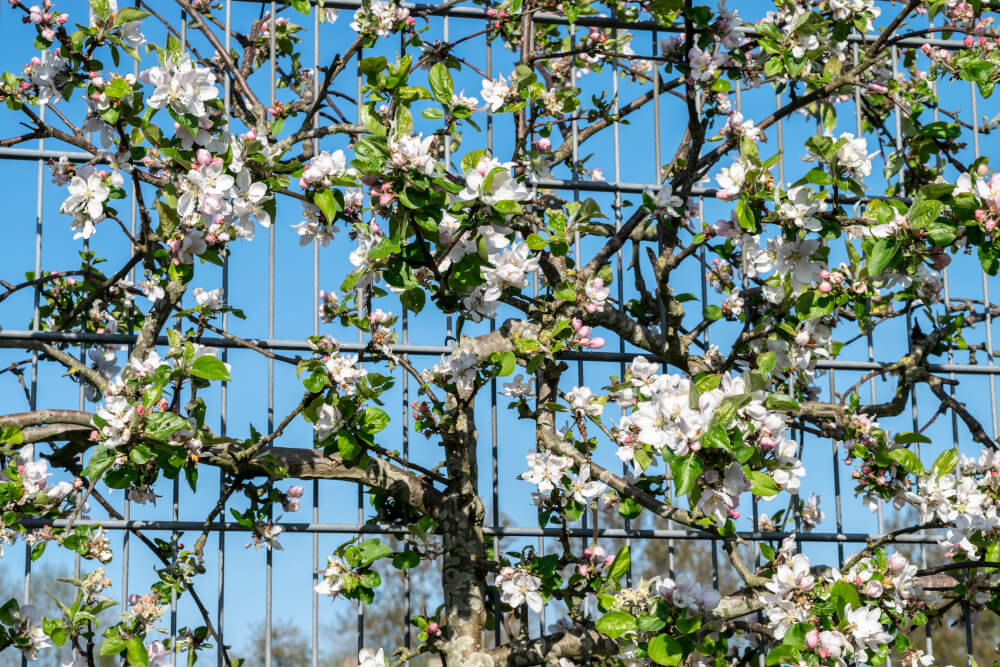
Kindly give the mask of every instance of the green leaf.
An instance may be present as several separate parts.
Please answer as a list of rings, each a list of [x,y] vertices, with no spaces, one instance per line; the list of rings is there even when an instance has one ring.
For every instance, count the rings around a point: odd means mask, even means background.
[[[779,494],[779,488],[772,478],[764,472],[753,470],[746,474],[752,485],[752,493],[760,497],[771,497]]]
[[[801,407],[796,400],[787,394],[769,394],[765,400],[765,407],[772,410],[788,411],[793,410],[797,410]]]
[[[923,466],[918,456],[911,450],[904,448],[899,448],[888,451],[889,458],[898,463],[906,470],[910,473],[916,476],[921,476],[924,472]]]
[[[852,609],[857,609],[859,605],[859,596],[857,590],[854,585],[846,581],[838,581],[831,587],[831,599],[836,601],[838,613],[843,619],[845,606],[850,605]]]
[[[576,298],[575,286],[569,281],[564,281],[557,286],[553,293],[556,298],[566,301],[574,302]]]
[[[359,544],[360,554],[360,560],[357,567],[366,567],[371,564],[376,560],[384,557],[393,556],[393,551],[389,546],[381,543],[380,539],[374,538],[365,541]]]
[[[412,312],[417,313],[421,312],[425,305],[426,301],[426,296],[422,288],[416,287],[407,290],[402,293],[400,298],[403,306]]]
[[[720,423],[708,430],[701,438],[702,445],[706,448],[710,449],[714,448],[728,451],[730,448],[730,440],[725,428]]]
[[[956,449],[952,448],[944,451],[936,459],[932,467],[932,471],[937,478],[949,473],[956,468],[958,460],[958,453]]]
[[[684,456],[676,457],[671,463],[671,469],[673,474],[675,485],[675,491],[678,496],[682,496],[686,495],[694,488],[695,482],[702,471],[702,466],[700,460],[695,454],[691,453]]]
[[[442,104],[450,104],[454,91],[454,86],[452,78],[449,71],[446,66],[441,63],[435,63],[430,70],[429,79],[430,87],[435,99]]]
[[[785,663],[792,664],[798,664],[799,650],[794,647],[786,645],[780,645],[768,653],[765,664],[769,667]]]
[[[513,352],[509,351],[505,351],[501,357],[500,363],[501,367],[498,375],[502,377],[506,377],[512,374],[516,368],[517,359]]]
[[[536,251],[544,249],[548,242],[536,233],[532,233],[526,238],[526,242],[529,248],[530,249]]]
[[[673,666],[678,665],[683,657],[683,650],[679,642],[665,634],[655,636],[649,643],[647,651],[650,659],[654,662],[660,665]]]
[[[109,0],[90,0],[90,5],[97,17],[103,20],[107,20],[110,17],[111,9]]]
[[[394,555],[393,560],[393,565],[395,568],[403,570],[410,569],[417,566],[420,561],[420,557],[417,552],[409,550],[405,550]]]
[[[502,200],[494,203],[494,208],[501,213],[509,215],[522,213],[522,208],[518,202],[510,200]]]
[[[337,443],[337,449],[342,458],[346,461],[352,461],[356,459],[362,451],[362,447],[355,437],[342,430],[336,433]]]
[[[608,579],[612,581],[618,581],[626,574],[630,566],[630,551],[628,546],[624,546],[617,554],[608,572]]]
[[[148,655],[147,650],[143,642],[141,637],[133,636],[126,642],[127,658],[130,664],[136,667],[148,667]]]
[[[15,426],[2,426],[0,429],[0,444],[9,444],[18,445],[23,443],[23,435],[19,427]]]
[[[897,444],[906,444],[917,443],[930,444],[933,440],[919,433],[907,432],[896,434],[894,439]]]
[[[191,374],[198,377],[208,380],[220,380],[229,381],[231,378],[228,370],[223,362],[214,356],[204,355],[195,360],[191,369]]]
[[[771,372],[775,367],[777,359],[776,352],[770,351],[760,355],[757,359],[757,369],[766,374]]]
[[[606,614],[597,621],[595,626],[598,631],[613,639],[615,639],[627,632],[637,629],[636,619],[630,614],[624,612],[614,611]]]
[[[302,380],[304,387],[309,391],[315,393],[321,392],[325,387],[329,385],[329,375],[325,368],[317,368]]]
[[[125,641],[117,637],[109,637],[102,643],[99,651],[100,655],[107,655],[118,654],[126,648]]]
[[[119,10],[115,17],[114,26],[121,26],[130,23],[143,20],[151,15],[148,11],[132,7],[127,7]]]
[[[320,208],[326,219],[327,223],[332,223],[341,209],[338,204],[337,200],[332,190],[319,190],[314,196],[314,202],[316,206]]]
[[[783,641],[785,645],[796,647],[801,647],[805,645],[806,637],[807,633],[814,629],[813,625],[806,623],[797,623],[788,629]]]
[[[868,268],[869,276],[873,277],[878,275],[891,266],[895,261],[900,249],[898,242],[894,239],[883,238],[876,241],[869,254],[868,263]]]
[[[376,408],[366,408],[359,425],[363,431],[369,434],[374,434],[379,432],[385,428],[389,423],[390,419],[386,413],[380,409]]]
[[[917,199],[910,208],[909,215],[911,225],[917,228],[922,228],[937,219],[943,208],[942,202],[935,200]]]

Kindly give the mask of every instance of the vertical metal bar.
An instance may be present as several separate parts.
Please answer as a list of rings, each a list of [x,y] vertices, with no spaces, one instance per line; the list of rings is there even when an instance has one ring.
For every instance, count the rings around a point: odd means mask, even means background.
[[[319,667],[319,596],[314,587],[319,583],[319,534],[314,530],[311,535],[312,557],[312,580],[313,588],[311,592],[311,663],[313,667]],[[320,8],[316,7],[313,12],[313,99],[320,100],[320,23],[319,18]],[[313,243],[313,334],[319,335],[319,294],[320,282],[319,243]],[[319,479],[312,481],[312,520],[314,524],[319,523]],[[313,156],[319,154],[319,137],[313,140]],[[317,113],[313,120],[313,128],[319,128],[319,118]]]
[[[219,515],[217,558],[217,664],[224,664],[224,641],[225,555],[225,508]],[[222,382],[220,388],[220,432],[224,438],[227,432],[228,410],[228,383]],[[231,50],[232,0],[226,0],[224,10],[224,24],[225,28],[224,47],[228,54]],[[231,76],[224,78],[224,96],[223,100],[226,116],[226,129],[230,130],[230,122],[232,85]],[[222,274],[222,299],[225,304],[229,304],[229,254],[223,259]],[[219,470],[219,496],[221,501],[225,493],[225,474]],[[228,312],[223,312],[221,324],[223,331],[228,331],[229,317]],[[219,350],[222,363],[228,363],[228,348],[224,347]]]
[[[266,550],[265,581],[265,667],[271,667],[273,656],[272,636],[273,628],[273,550],[269,546]],[[267,328],[269,337],[274,337],[275,329],[275,295],[276,287],[275,274],[276,224],[269,226],[268,265],[268,321]],[[276,23],[277,3],[273,0],[270,4],[269,29],[269,106],[274,104],[276,96]],[[274,391],[275,387],[274,360],[269,358],[267,364],[267,421],[269,433],[274,431]],[[269,521],[273,521],[273,507],[269,505]]]
[[[492,391],[491,406],[491,521],[494,532],[493,541],[493,552],[496,559],[500,552],[500,544],[498,533],[500,528],[499,489],[498,461],[499,457],[496,385],[495,380],[491,386]],[[494,646],[500,646],[502,641],[502,631],[501,615],[499,608],[499,602],[495,589],[491,593],[494,617]],[[489,37],[489,29],[491,22],[489,18],[485,20],[487,29],[484,34],[485,73],[488,78],[492,78],[493,71],[492,52],[492,44]],[[489,154],[493,156],[493,115],[489,107],[486,107],[486,138]],[[495,319],[490,319],[490,332],[496,331],[496,324]],[[486,0],[486,7],[490,8],[493,0]]]

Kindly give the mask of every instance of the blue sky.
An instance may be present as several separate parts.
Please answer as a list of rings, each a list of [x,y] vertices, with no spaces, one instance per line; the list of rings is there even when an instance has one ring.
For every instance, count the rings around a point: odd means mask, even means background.
[[[274,338],[299,341],[313,332],[313,247],[301,248],[291,225],[300,221],[298,203],[279,200],[277,222],[270,233],[261,229],[252,243],[237,242],[231,250],[229,303],[247,312],[247,320],[229,319],[232,332],[249,337],[264,337],[268,330],[268,256],[273,242],[275,262]],[[667,162],[676,145],[685,114],[681,101],[664,95],[657,120],[651,106],[633,115],[620,129],[620,173],[615,174],[613,135],[606,131],[582,146],[581,155],[594,154],[587,166],[601,168],[610,182],[655,183],[654,123],[660,123],[661,162]],[[5,243],[0,246],[0,277],[15,283],[34,267],[35,220],[38,167],[36,161],[0,161],[0,177],[6,189]],[[247,534],[226,535],[226,636],[239,647],[250,625],[264,617],[265,553],[244,549]],[[507,398],[498,397],[500,511],[518,526],[536,525],[528,484],[513,478],[525,469],[524,456],[534,449],[532,428],[506,412]],[[274,616],[302,622],[308,632],[311,592],[311,536],[291,535],[281,539],[286,549],[273,555]],[[255,352],[230,351],[234,379],[228,390],[228,432],[246,436],[250,422],[262,431],[267,425],[267,365]],[[68,217],[57,212],[65,193],[49,182],[48,168],[42,171],[42,266],[46,269],[75,269],[81,242],[72,240]],[[803,459],[808,474],[801,493],[822,493],[827,518],[820,530],[835,531],[832,443],[806,440]],[[357,490],[340,482],[321,483],[318,522],[351,523],[358,521]],[[17,72],[32,55],[31,32],[10,10],[0,12],[0,29],[9,38],[0,61],[1,69]],[[781,123],[786,182],[809,168],[800,161],[803,140],[816,132],[815,123],[797,114]],[[39,366],[39,407],[76,407],[79,392],[57,366]],[[330,247],[319,251],[319,286],[335,290],[349,267],[346,257],[353,245],[342,232]],[[205,468],[197,496],[182,485],[176,509],[181,520],[200,520],[214,501],[218,476]],[[952,295],[983,298],[982,272],[974,257],[957,257],[949,276]],[[843,482],[844,531],[874,532],[875,517],[850,496],[848,467],[836,462]],[[302,390],[292,368],[275,366],[274,407],[277,421],[298,402]],[[428,311],[409,323],[409,343],[441,346],[445,339],[445,318]],[[320,62],[327,62],[353,38],[346,10],[336,24],[320,26]],[[101,225],[89,246],[113,266],[127,257],[127,245],[109,222]],[[984,376],[963,377],[962,395],[990,431],[989,380]],[[880,328],[873,347],[876,360],[896,359],[905,349],[905,328],[901,320]],[[0,323],[6,329],[28,329],[32,297],[27,291],[0,304]],[[480,402],[481,489],[490,489],[490,404],[486,392]],[[151,581],[151,559],[133,539],[128,592],[143,592]],[[762,119],[776,107],[772,88],[743,92],[743,113],[747,118]],[[927,431],[934,441],[920,452],[926,464],[952,443],[951,416],[941,416]],[[942,85],[942,104],[971,122],[971,101],[968,83]],[[167,482],[157,490],[163,496],[157,506],[131,507],[132,519],[167,519],[171,513],[171,489]],[[618,363],[592,362],[581,369],[584,382],[597,389],[620,372]],[[9,413],[28,409],[23,393],[8,373],[0,377],[0,394]],[[411,433],[410,454],[415,461],[432,466],[441,458],[437,445]],[[208,574],[199,582],[199,590],[213,610],[216,593],[216,543],[209,541]],[[613,89],[611,68],[580,79],[584,97]],[[510,116],[494,118],[494,145],[504,159],[512,138]],[[298,419],[278,442],[286,446],[305,446],[312,440],[309,425]],[[700,293],[700,269],[693,261],[674,275],[682,290]],[[221,285],[221,270],[209,264],[199,264],[193,285],[209,288]],[[481,36],[462,45],[456,53],[483,67],[485,42]],[[288,11],[285,16],[309,29],[303,37],[303,64],[312,65],[312,21]],[[515,58],[499,45],[493,45],[493,73],[509,74]],[[480,20],[450,19],[448,29],[452,39],[481,29]],[[454,74],[457,89],[478,96],[479,76],[467,71]],[[703,213],[707,222],[729,217],[729,204],[706,199]],[[319,605],[321,626],[351,604],[322,599]],[[485,136],[467,127],[458,156],[485,145]],[[243,25],[258,12],[256,5],[238,2],[233,5],[234,24]],[[837,553],[833,545],[809,544],[804,548],[813,558],[833,562]],[[402,392],[401,383],[384,397],[389,414],[402,416]],[[17,113],[8,111],[0,117],[3,137],[22,132]],[[402,448],[401,418],[384,431],[383,445]],[[928,419],[938,404],[928,392],[916,392],[922,421]],[[856,130],[852,104],[842,106],[836,132]],[[15,572],[23,571],[23,550],[10,548],[1,563]],[[780,149],[778,128],[772,126],[760,151],[765,158]],[[736,330],[722,323],[711,331],[712,341],[724,348]],[[308,484],[302,512],[284,517],[288,521],[309,521],[313,486]],[[646,88],[620,79],[619,90],[623,105]],[[913,429],[910,410],[884,424],[894,431]],[[336,535],[319,536],[320,560],[345,538]],[[632,45],[638,53],[649,53],[653,39],[649,33],[637,33]],[[867,359],[864,341],[845,348],[840,358]],[[882,193],[881,159],[867,182],[870,191]],[[320,330],[353,342],[357,336],[334,325],[321,325]],[[836,372],[836,387],[843,389],[858,380],[855,372]],[[978,115],[991,117],[998,112],[995,102],[978,100]],[[266,70],[252,80],[263,99],[269,96]],[[219,425],[219,393],[215,388],[205,395]],[[435,18],[425,36],[430,39],[443,37],[443,21]],[[617,469],[613,448],[603,448],[596,459]],[[27,355],[0,349],[0,367]],[[323,149],[345,148],[345,139],[331,138],[320,142]],[[72,560],[51,550],[44,560],[69,566]],[[109,567],[115,578],[115,595],[122,595],[120,564]],[[981,139],[982,154],[990,155],[996,142],[990,134]],[[389,39],[376,52],[392,57],[397,41]],[[887,398],[895,385],[878,381],[878,398]],[[180,605],[181,625],[192,620],[190,603]],[[593,193],[594,198],[610,212],[611,194]],[[969,342],[985,340],[985,326],[968,334]],[[730,3],[747,16],[758,3]],[[417,118],[417,131],[434,131],[434,124]],[[81,4],[70,8],[72,21],[84,18]],[[598,241],[587,241],[581,250],[584,257],[596,249]],[[566,374],[566,390],[576,383],[577,368]],[[348,76],[340,89],[353,96],[355,87]],[[963,451],[973,451],[965,432],[959,429]],[[387,298],[380,306],[398,314],[400,307]],[[466,326],[468,335],[489,329],[485,324]],[[432,365],[437,358],[420,358],[419,365]],[[777,502],[760,510],[771,513],[780,507]],[[159,38],[150,21],[147,37]],[[1000,289],[995,279],[989,280],[994,294]],[[968,354],[958,354],[955,361],[968,362]],[[709,290],[709,303],[722,301]],[[278,99],[288,100],[288,91],[279,91]],[[825,376],[819,383],[825,392],[829,382]],[[63,107],[79,110],[78,100]],[[609,351],[619,344],[609,336]],[[834,257],[844,247],[834,243]],[[120,492],[109,496],[121,504]],[[483,113],[475,118],[485,128]],[[44,148],[59,148],[50,140]]]

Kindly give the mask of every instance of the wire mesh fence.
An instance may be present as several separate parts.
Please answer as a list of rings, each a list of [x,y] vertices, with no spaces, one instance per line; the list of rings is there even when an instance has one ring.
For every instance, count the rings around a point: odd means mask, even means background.
[[[336,544],[359,534],[399,535],[406,528],[368,523],[372,513],[361,487],[342,482],[312,481],[299,514],[274,518],[284,531],[284,551],[246,551],[247,531],[224,513],[211,524],[213,554],[195,585],[224,642],[260,651],[249,659],[271,667],[290,625],[298,625],[307,647],[300,657],[311,665],[325,664],[386,636],[409,647],[416,641],[410,617],[439,602],[420,588],[421,572],[402,572],[392,600],[357,605],[348,618],[312,590],[325,557]],[[534,183],[570,200],[591,197],[614,210],[616,227],[635,196],[659,186],[664,154],[677,144],[681,103],[669,95],[671,84],[653,67],[651,100],[633,110],[627,102],[643,92],[621,72],[618,61],[599,73],[588,73],[578,85],[597,96],[604,91],[615,112],[627,120],[591,134],[572,119],[572,166]],[[278,222],[249,249],[237,251],[214,276],[230,304],[247,309],[246,321],[224,316],[222,328],[245,337],[261,350],[310,354],[305,336],[338,330],[318,320],[318,290],[342,277],[336,248],[297,247],[278,208]],[[4,272],[41,271],[87,249],[115,261],[128,257],[128,247],[103,238],[71,248],[46,178],[47,161],[64,157],[84,163],[94,156],[42,138],[34,149],[0,148],[10,217],[18,227],[8,237]],[[487,504],[486,532],[497,550],[529,544],[542,554],[559,536],[558,529],[537,527],[526,487],[516,480],[532,437],[505,408],[500,387],[493,381],[491,402],[480,406],[480,494]],[[760,527],[761,505],[738,523],[739,532],[749,543],[776,543],[792,532],[805,550],[842,565],[846,556],[894,526],[890,508],[878,507],[874,515],[852,495],[850,471],[834,443],[798,432],[807,472],[801,493],[815,492],[833,500],[832,514],[813,531],[764,532]],[[115,584],[122,600],[148,583],[152,558],[146,539],[179,540],[202,529],[204,510],[218,500],[219,483],[207,474],[193,493],[178,481],[157,488],[161,502],[151,507],[114,499],[115,514],[98,508],[78,525],[99,524],[117,541]],[[634,558],[636,570],[703,568],[717,585],[736,587],[712,540],[664,522],[636,522],[586,514],[570,533],[582,543],[630,544],[649,559]],[[215,392],[219,434],[250,421],[272,431],[276,418],[295,404],[295,373],[222,336],[205,336],[201,343],[219,348],[221,358],[239,371],[238,379]],[[84,359],[93,345],[130,346],[135,335],[40,331],[39,291],[4,304],[0,342],[4,359],[14,360],[18,345],[40,340],[67,346]],[[817,361],[830,398],[904,351],[913,324],[908,316],[846,346],[838,358]],[[961,381],[959,395],[998,431],[992,322],[988,320],[982,330],[986,363],[963,362],[957,350],[930,370]],[[457,332],[452,318],[408,314],[403,310],[395,352],[424,369],[451,351]],[[557,26],[573,38],[590,26],[632,33],[636,56],[656,63],[662,38],[682,30],[644,22],[625,22],[606,16],[582,17],[574,24],[558,13],[535,13],[532,26]],[[299,21],[304,63],[318,86],[321,67],[342,49],[350,30],[345,16],[328,26],[315,13]],[[424,41],[441,43],[481,31],[489,23],[488,6],[407,5],[431,10]],[[612,340],[606,351],[567,353],[561,358],[576,368],[577,384],[606,384],[609,376],[623,377],[636,352],[625,340]],[[919,454],[926,460],[943,448],[968,446],[954,414],[940,420],[917,409],[934,399],[918,390],[912,396],[910,414],[896,419],[902,429],[927,431],[936,442]],[[81,410],[87,402],[82,390],[39,362],[36,353],[27,377],[26,398],[30,410],[64,403],[76,391]],[[401,372],[391,403],[401,457],[434,465],[434,453],[414,436],[408,406],[417,394],[411,380]],[[779,181],[788,182],[802,174],[794,142],[814,131],[808,119],[779,120],[768,145],[780,154]],[[971,83],[948,83],[938,93],[953,101],[972,130],[974,157],[991,148],[980,143],[981,114],[992,108]],[[270,15],[272,41],[277,19],[290,9],[277,1],[223,0],[220,36],[229,49],[231,23]],[[507,71],[516,58],[492,46],[484,33],[463,43],[458,52],[488,77]],[[749,117],[778,109],[795,91],[764,88],[731,91],[734,107]],[[988,304],[994,281],[977,269],[957,263],[944,271],[946,305],[959,282],[963,296],[972,289]],[[974,619],[966,614],[956,618],[966,654],[991,650],[998,636],[976,633]],[[709,259],[702,253],[698,267],[677,278],[704,305],[713,299],[706,275]],[[707,182],[693,189],[701,220],[729,215]],[[926,44],[945,49],[963,49],[960,39],[905,39],[893,46],[893,69],[905,54]],[[273,47],[268,68],[251,82],[272,101],[283,95]],[[619,251],[612,261],[618,300],[624,303],[630,296],[630,260]],[[509,131],[488,115],[479,139],[499,154],[510,138]],[[173,638],[199,613],[190,601],[170,606],[169,633]],[[925,566],[936,535],[917,533],[898,539],[914,549]],[[30,546],[23,552],[23,600],[37,600]],[[861,90],[857,90],[851,122],[842,117],[839,124],[863,135]],[[309,447],[311,433],[302,425],[290,428],[283,441]],[[361,105],[362,76],[359,69],[355,89],[340,96],[349,110]],[[353,12],[362,2],[336,0],[324,6]],[[895,149],[902,148],[902,113],[895,110]],[[864,384],[874,403],[882,382],[874,376]],[[162,9],[167,20],[186,26],[182,11]],[[872,36],[851,36],[853,58]],[[367,345],[343,339],[343,351],[362,351]],[[749,2],[736,7],[750,18],[761,9]],[[844,196],[841,203],[860,207],[867,197]],[[332,138],[315,141],[325,149],[347,143]],[[20,568],[12,552],[3,563],[9,572]],[[128,221],[134,231],[137,211],[130,197]],[[466,328],[467,334],[497,326],[487,322]],[[454,137],[448,151],[457,153],[465,137]],[[467,88],[478,90],[479,76],[468,75]],[[5,387],[5,400],[18,401],[15,389]],[[936,633],[927,631],[926,645],[933,652]],[[196,39],[181,27],[181,40]],[[578,260],[587,240],[576,246]],[[539,630],[552,620],[540,617]]]

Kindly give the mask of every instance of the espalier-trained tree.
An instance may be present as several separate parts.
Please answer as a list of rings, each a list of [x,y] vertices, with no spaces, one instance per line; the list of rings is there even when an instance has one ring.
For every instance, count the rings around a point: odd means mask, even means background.
[[[35,359],[60,366],[85,388],[93,409],[11,409],[0,421],[5,468],[0,493],[4,541],[78,553],[86,566],[54,616],[45,617],[12,599],[0,608],[0,645],[33,659],[48,651],[88,665],[119,655],[133,665],[164,664],[173,650],[235,665],[234,649],[219,646],[212,615],[196,592],[210,528],[231,510],[261,548],[279,548],[275,514],[297,510],[304,480],[347,480],[367,487],[376,521],[406,529],[395,549],[379,539],[354,539],[330,554],[316,591],[366,603],[378,597],[383,565],[405,570],[437,558],[442,607],[419,618],[412,648],[367,647],[358,658],[367,667],[438,655],[448,667],[550,664],[785,664],[933,664],[909,636],[954,610],[1000,611],[1000,453],[953,380],[938,368],[969,328],[1000,316],[1000,306],[958,294],[945,301],[941,274],[954,253],[971,253],[992,276],[1000,265],[1000,177],[965,146],[990,123],[968,124],[939,103],[934,82],[971,81],[986,98],[1000,78],[1000,54],[986,1],[779,0],[763,19],[747,25],[733,9],[687,0],[594,4],[586,0],[515,0],[463,8],[482,18],[447,44],[422,37],[430,21],[461,1],[413,8],[372,0],[353,13],[352,36],[328,64],[304,70],[299,21],[334,22],[337,11],[296,0],[227,31],[228,3],[90,0],[90,8],[10,3],[39,54],[1,78],[12,147],[43,139],[91,157],[51,162],[68,239],[112,235],[128,241],[130,259],[106,268],[88,251],[79,266],[54,266],[3,285],[1,299],[34,290],[38,309],[21,315],[38,332],[134,335],[127,349],[95,344],[87,357],[58,334],[4,341],[32,355],[11,367],[13,378]],[[262,226],[294,238],[321,246],[320,263],[346,276],[339,290],[320,293],[320,319],[360,331],[364,349],[347,355],[330,335],[309,338],[312,354],[284,356],[227,332],[221,317],[255,307],[204,288],[206,267],[242,253]],[[754,551],[736,527],[753,500],[786,499],[755,527],[776,542],[792,524],[808,529],[824,518],[817,499],[798,500],[803,468],[793,430],[840,444],[865,503],[914,507],[919,523],[872,539],[837,569],[811,563],[792,539]],[[117,609],[103,568],[116,557],[103,531],[79,520],[88,503],[118,517],[106,489],[124,489],[133,504],[152,501],[157,480],[184,478],[193,488],[206,466],[222,470],[222,499],[207,506],[204,532],[184,546],[139,535],[163,563],[153,588]],[[477,487],[477,402],[487,402],[498,377],[515,415],[533,426],[534,443],[504,445],[504,456],[524,456],[541,524],[563,536],[555,553],[493,552]],[[574,148],[672,97],[685,109],[662,140],[673,145],[653,190],[613,208],[546,188],[555,173],[600,180]],[[741,584],[717,592],[698,567],[628,583],[629,554],[571,540],[567,528],[598,507],[629,519],[652,518],[716,539]],[[267,432],[223,430],[206,390],[247,377],[198,341],[220,337],[298,372],[303,398]],[[820,392],[818,363],[836,356],[844,343],[906,322],[900,355],[838,393]],[[917,389],[933,397],[982,455],[919,457],[920,432],[887,432],[878,422],[907,411]],[[459,333],[452,353],[432,368],[419,369],[394,349],[399,311],[449,313]],[[440,464],[423,468],[400,454],[379,399],[403,375],[420,388],[412,419]],[[605,347],[604,335],[638,351],[622,376],[575,388],[565,360]],[[780,155],[763,138],[791,114],[805,114],[817,132],[785,157],[813,161],[793,184],[775,181]],[[459,45],[474,38],[508,46],[516,67],[493,79],[462,57]],[[900,536],[933,529],[947,556],[921,570],[892,545]],[[192,598],[202,618],[170,645],[157,630],[172,595]],[[751,120],[734,109],[741,90],[778,88],[779,107]],[[599,17],[661,25],[670,36],[644,56],[626,29]],[[629,100],[587,90],[586,78],[599,69],[645,91]],[[708,194],[726,202],[732,218],[706,225],[691,198]],[[679,276],[706,272],[720,306],[689,293]],[[875,377],[895,384],[888,401],[866,401],[861,388]],[[297,419],[312,423],[314,443],[291,442],[281,434]],[[525,621],[546,607],[561,620],[540,637]],[[492,152],[477,128],[486,122],[512,136]],[[839,114],[851,118],[861,108],[861,134],[835,133]],[[261,98],[270,63],[284,102]],[[632,258],[626,286],[613,281],[611,261]],[[965,41],[952,52],[914,41],[945,36]],[[456,77],[482,85],[482,101],[455,91]],[[885,173],[872,175],[874,148],[884,142]],[[385,39],[396,58],[370,54]],[[333,134],[347,150],[322,150]],[[883,197],[863,195],[887,180]],[[96,626],[113,606],[114,624]],[[4,406],[25,400],[11,390]]]

